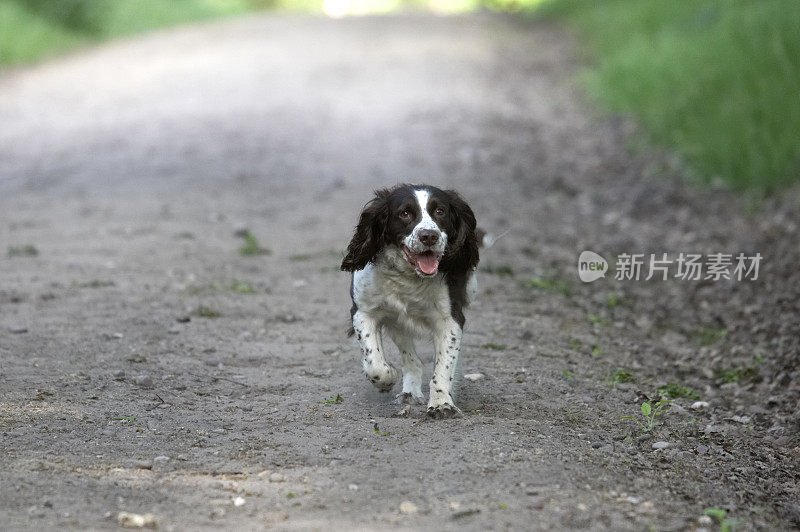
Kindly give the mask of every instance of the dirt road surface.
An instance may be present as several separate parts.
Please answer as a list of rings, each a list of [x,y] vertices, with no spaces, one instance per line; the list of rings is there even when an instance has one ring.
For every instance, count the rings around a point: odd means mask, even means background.
[[[480,15],[449,18],[420,15],[335,20],[264,15],[173,30],[106,46],[0,76],[0,529],[115,529],[120,512],[153,513],[161,530],[238,529],[517,529],[712,530],[719,525],[702,516],[706,508],[721,508],[745,529],[784,529],[800,527],[798,472],[799,200],[797,190],[755,205],[722,190],[686,187],[681,164],[668,154],[634,148],[642,135],[623,118],[599,118],[578,89],[579,57],[569,36],[554,27]],[[375,188],[407,180],[456,188],[468,199],[486,230],[507,234],[481,256],[479,301],[469,310],[460,373],[481,373],[480,380],[461,379],[458,400],[465,418],[429,422],[421,409],[399,419],[390,395],[376,393],[359,372],[357,346],[345,336],[349,278],[337,269],[359,210]],[[577,278],[577,256],[587,248],[611,259],[621,253],[762,253],[758,281],[615,281],[612,274],[586,285]],[[686,388],[647,433],[626,416],[640,416],[640,404],[670,382]],[[264,253],[242,255],[243,228],[255,235]]]

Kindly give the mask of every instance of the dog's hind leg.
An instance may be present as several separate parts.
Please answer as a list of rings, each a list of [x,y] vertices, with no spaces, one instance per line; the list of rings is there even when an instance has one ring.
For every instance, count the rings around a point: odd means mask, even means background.
[[[402,393],[397,395],[398,404],[424,404],[425,400],[422,391],[422,372],[423,368],[422,363],[417,354],[415,348],[413,338],[406,334],[394,331],[390,331],[390,336],[397,346],[400,352],[402,360],[403,382]]]
[[[366,377],[377,388],[384,393],[391,390],[398,378],[398,371],[385,360],[384,355],[381,328],[377,321],[360,311],[356,311],[353,316],[353,326],[362,350],[362,366]]]

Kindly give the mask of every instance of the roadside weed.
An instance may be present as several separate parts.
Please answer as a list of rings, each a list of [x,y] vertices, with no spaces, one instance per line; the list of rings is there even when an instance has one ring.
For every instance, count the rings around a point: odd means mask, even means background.
[[[649,401],[643,402],[640,407],[640,415],[623,416],[618,419],[631,419],[641,427],[641,433],[651,432],[659,423],[657,418],[662,415],[665,410],[672,401],[671,400],[657,401],[654,405]]]

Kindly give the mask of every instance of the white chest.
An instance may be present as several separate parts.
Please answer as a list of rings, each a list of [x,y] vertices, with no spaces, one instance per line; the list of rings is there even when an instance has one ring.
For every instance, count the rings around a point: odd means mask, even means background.
[[[359,310],[368,314],[384,326],[415,334],[421,334],[434,328],[439,323],[450,315],[450,301],[447,285],[441,276],[424,279],[418,277],[392,271],[387,271],[369,264],[366,269],[355,272],[353,292],[354,300]]]

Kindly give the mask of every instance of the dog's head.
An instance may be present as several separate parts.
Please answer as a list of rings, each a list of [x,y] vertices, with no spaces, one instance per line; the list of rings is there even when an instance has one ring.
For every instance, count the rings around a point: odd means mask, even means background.
[[[476,267],[479,259],[475,217],[471,209],[455,191],[443,190],[427,185],[405,185],[376,191],[375,196],[364,208],[342,264],[342,270],[353,271],[363,269],[368,263],[373,261],[381,250],[388,247],[395,247],[402,252],[409,267],[421,277],[433,277],[439,272],[470,271]]]

